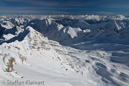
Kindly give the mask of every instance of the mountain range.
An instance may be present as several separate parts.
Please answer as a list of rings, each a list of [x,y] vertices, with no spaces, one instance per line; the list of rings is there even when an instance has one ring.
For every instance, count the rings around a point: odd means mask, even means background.
[[[43,81],[45,86],[128,86],[129,84],[129,25],[129,17],[124,15],[110,16],[88,15],[30,15],[23,15],[19,16],[0,16],[0,73],[0,86],[6,86],[11,85],[18,86],[20,83],[12,83],[17,80],[20,82],[25,82],[29,80],[34,82]],[[19,86],[28,86],[31,84],[24,83]],[[34,86],[40,86],[35,83]]]

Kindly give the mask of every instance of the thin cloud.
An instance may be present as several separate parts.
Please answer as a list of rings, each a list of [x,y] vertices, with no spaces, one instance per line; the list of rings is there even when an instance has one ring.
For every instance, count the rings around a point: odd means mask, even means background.
[[[49,2],[51,1],[39,1],[35,0],[37,1],[33,0],[29,2],[31,3],[29,4],[34,5],[41,6],[46,5],[51,6],[58,5],[58,2],[54,1]]]
[[[27,10],[28,12],[29,13],[43,13],[45,12],[49,14],[51,13],[54,14],[69,14],[69,13],[73,14],[77,14],[94,13],[110,15],[117,13],[121,13],[123,14],[128,13],[129,9],[129,1],[127,0],[0,0],[0,3],[2,3],[0,6],[0,8],[1,12],[5,11],[9,13],[9,12],[12,13],[16,11],[16,13],[23,13],[18,11],[24,11],[22,12],[27,14]],[[101,11],[105,11],[106,12],[101,12]],[[107,12],[108,11],[110,12]],[[115,13],[112,13],[113,12]]]
[[[0,10],[0,12],[5,13],[41,13],[39,11],[35,11],[25,10],[2,10],[4,11]]]
[[[37,6],[49,5],[49,6],[58,5],[58,2],[54,1],[49,1],[37,0],[4,0],[7,2],[14,2],[23,3],[31,5],[39,5]]]
[[[26,7],[22,8],[21,7],[19,8],[11,8],[7,10],[4,10],[4,8],[0,10],[0,13],[5,14],[9,14],[7,13],[14,14],[70,14],[68,12],[60,11],[44,10],[40,11],[42,10],[34,10],[26,9]],[[28,6],[28,8],[29,8],[29,7]],[[7,9],[7,8],[6,7],[6,9]],[[20,9],[20,10],[19,11],[19,9]]]
[[[109,12],[97,12],[95,13],[104,14],[115,14],[117,13]]]
[[[129,1],[118,1],[116,2],[103,4],[102,7],[107,8],[112,8],[121,9],[125,9],[129,8]]]
[[[125,9],[129,9],[129,4],[128,3],[126,4],[114,4],[116,5],[113,4],[108,6],[107,8],[118,8]]]
[[[71,13],[65,12],[58,11],[56,12],[52,11],[54,12],[51,11],[52,14],[66,14],[64,15],[68,14],[67,15]]]
[[[10,2],[14,2],[23,3],[31,5],[40,6],[87,6],[95,4],[92,2],[93,3],[89,2],[87,2],[85,3],[86,2],[83,3],[79,1],[75,1],[77,0],[73,1],[71,0],[63,2],[62,1],[58,1],[54,0],[56,1],[51,0],[45,1],[47,0],[5,0],[3,1]]]
[[[3,0],[1,1],[12,2],[23,2],[30,1],[34,1],[32,0]]]

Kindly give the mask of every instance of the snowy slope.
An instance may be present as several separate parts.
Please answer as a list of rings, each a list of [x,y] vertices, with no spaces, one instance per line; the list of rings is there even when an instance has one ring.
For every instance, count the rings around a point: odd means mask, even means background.
[[[79,19],[74,21],[70,24],[69,25],[76,28],[86,29],[89,25],[89,24],[82,19]]]
[[[0,19],[1,22],[0,27],[0,82],[0,86],[6,86],[11,85],[16,86],[20,85],[21,86],[28,86],[32,85],[32,83],[25,83],[29,80],[31,82],[40,82],[42,85],[49,86],[128,86],[129,84],[129,42],[128,40],[129,36],[129,25],[128,18],[124,16],[120,15],[115,17],[108,17],[95,15],[65,16],[60,16],[55,15],[51,16],[35,16],[1,16]],[[9,72],[7,70],[9,62],[13,57],[16,61],[12,63],[14,70]],[[86,20],[95,20],[100,22],[91,24],[86,22]],[[65,17],[69,18],[62,24],[58,22],[58,20],[63,21]],[[33,84],[33,86],[40,86],[36,83]],[[65,24],[69,20],[69,24]],[[21,81],[23,83],[17,83]]]
[[[68,41],[78,36],[79,34],[82,30],[79,28],[72,28],[68,26],[66,27],[53,21],[52,19],[47,19],[41,20],[35,19],[37,20],[33,20],[29,22],[29,25],[36,29],[37,31],[41,32],[44,36],[49,38],[50,39],[55,40],[60,42],[64,41],[62,42],[67,41]]]

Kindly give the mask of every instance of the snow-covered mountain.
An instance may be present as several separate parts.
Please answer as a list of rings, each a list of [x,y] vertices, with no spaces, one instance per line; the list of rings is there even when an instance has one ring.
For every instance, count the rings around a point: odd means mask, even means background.
[[[128,42],[129,34],[129,21],[127,16],[120,15],[116,16],[109,16],[87,15],[80,15],[76,16],[68,15],[34,16],[30,15],[26,16],[0,16],[0,75],[0,85],[3,86],[13,85],[16,86],[20,85],[21,86],[28,86],[33,84],[35,86],[39,86],[39,84],[33,82],[43,82],[42,84],[46,86],[128,86],[129,84],[129,40]],[[26,83],[28,79],[31,83]]]

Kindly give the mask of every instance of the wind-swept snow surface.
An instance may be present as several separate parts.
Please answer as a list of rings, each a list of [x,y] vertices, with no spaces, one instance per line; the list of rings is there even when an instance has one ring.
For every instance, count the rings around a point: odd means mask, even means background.
[[[109,16],[87,15],[74,16],[70,15],[69,16],[65,15],[63,16],[59,15],[55,15],[51,16],[1,16],[0,19],[1,24],[0,25],[0,86],[31,86],[29,85],[36,86],[72,86],[129,86],[129,40],[128,42],[129,36],[129,21],[127,16],[120,15],[116,16]]]

